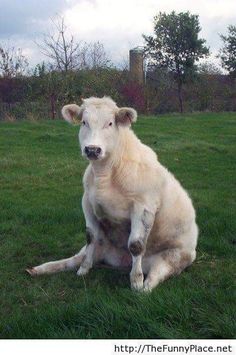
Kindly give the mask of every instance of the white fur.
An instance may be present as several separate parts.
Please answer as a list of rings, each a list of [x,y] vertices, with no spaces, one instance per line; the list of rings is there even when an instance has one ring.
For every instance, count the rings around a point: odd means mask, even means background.
[[[160,282],[174,274],[178,274],[195,260],[198,230],[195,220],[195,213],[191,200],[186,192],[175,178],[158,160],[154,151],[140,141],[129,127],[136,118],[136,111],[128,108],[119,109],[115,103],[109,98],[91,98],[84,100],[80,108],[67,105],[62,112],[66,120],[70,122],[70,113],[74,111],[82,114],[82,124],[79,135],[82,154],[86,145],[97,145],[103,150],[98,160],[91,161],[86,170],[83,178],[84,192],[82,204],[87,226],[92,236],[92,241],[79,255],[83,254],[83,258],[72,259],[72,264],[66,264],[65,268],[74,267],[77,260],[78,275],[86,274],[92,266],[102,261],[115,267],[131,266],[130,278],[132,288],[139,290],[150,291]],[[57,266],[54,271],[51,263],[28,270],[32,274],[38,274],[62,270]]]

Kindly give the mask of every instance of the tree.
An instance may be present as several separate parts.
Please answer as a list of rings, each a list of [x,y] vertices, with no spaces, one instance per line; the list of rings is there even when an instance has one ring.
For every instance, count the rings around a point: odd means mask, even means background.
[[[199,74],[204,75],[222,75],[222,69],[215,64],[216,63],[209,61],[205,61],[207,62],[202,62],[202,63],[198,65],[197,70]]]
[[[87,67],[90,69],[92,69],[105,68],[109,66],[110,60],[109,60],[105,51],[104,46],[101,42],[97,41],[98,42],[91,43],[87,45],[87,50],[85,58],[85,67]]]
[[[36,43],[44,55],[49,58],[53,65],[56,70],[62,71],[66,72],[77,68],[79,63],[79,51],[80,43],[75,43],[74,36],[69,34],[63,17],[58,17],[54,22],[52,19],[53,25],[53,33],[48,33],[44,35],[42,43]]]
[[[178,89],[178,96],[180,112],[183,112],[183,102],[182,91],[183,83],[188,79],[193,78],[193,75],[196,70],[195,62],[209,54],[209,50],[205,45],[206,40],[198,38],[201,29],[199,23],[199,17],[196,15],[192,15],[188,12],[175,13],[174,11],[169,14],[160,12],[157,16],[154,17],[154,36],[143,36],[146,42],[145,52],[149,60],[149,67],[167,68],[171,72],[174,74],[174,79],[177,83]]]
[[[98,41],[93,43],[80,42],[76,42],[74,36],[69,33],[63,17],[58,17],[56,21],[53,21],[53,33],[44,34],[42,43],[37,43],[42,53],[49,58],[54,70],[65,72],[81,69],[94,69],[107,67],[109,62],[103,44]]]
[[[230,25],[228,27],[228,33],[226,36],[221,34],[220,37],[222,40],[224,44],[220,51],[218,56],[221,60],[222,66],[228,71],[230,75],[234,78],[236,77],[236,26]]]
[[[23,54],[21,49],[19,48],[15,49],[15,47],[6,46],[0,45],[0,75],[5,78],[9,78],[22,76],[26,71],[28,67],[28,63],[27,59]]]
[[[34,100],[32,101],[42,99],[50,109],[50,115],[52,119],[55,119],[57,114],[57,106],[58,102],[63,102],[64,95],[66,95],[68,88],[72,86],[71,83],[74,76],[75,78],[75,73],[71,71],[67,72],[65,76],[63,72],[54,70],[53,66],[49,64],[41,63],[36,65],[31,78],[31,96]]]

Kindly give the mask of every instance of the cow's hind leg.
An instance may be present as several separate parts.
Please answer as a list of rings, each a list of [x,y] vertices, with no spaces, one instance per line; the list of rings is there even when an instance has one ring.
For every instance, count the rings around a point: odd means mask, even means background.
[[[26,270],[31,276],[35,276],[43,274],[50,274],[73,269],[77,269],[79,267],[83,260],[86,254],[86,246],[84,246],[80,251],[79,253],[69,258],[64,259],[56,261],[48,262],[35,267],[26,269]]]
[[[144,268],[148,269],[147,275],[146,279],[144,283],[144,291],[151,291],[155,287],[161,282],[173,275],[179,274],[195,260],[196,254],[195,250],[193,251],[188,251],[177,248],[175,249],[168,249],[156,254],[149,257],[145,258],[144,263]]]

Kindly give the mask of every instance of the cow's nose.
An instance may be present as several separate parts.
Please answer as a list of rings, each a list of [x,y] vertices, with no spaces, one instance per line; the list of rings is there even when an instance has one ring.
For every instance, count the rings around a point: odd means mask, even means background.
[[[95,159],[97,159],[101,153],[102,151],[102,149],[100,147],[91,145],[90,146],[86,146],[84,151],[88,158]]]

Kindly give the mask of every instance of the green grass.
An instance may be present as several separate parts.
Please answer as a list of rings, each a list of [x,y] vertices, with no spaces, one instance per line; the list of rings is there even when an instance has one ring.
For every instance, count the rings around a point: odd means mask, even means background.
[[[235,336],[234,317],[236,313],[235,282],[236,215],[235,182],[235,155],[236,114],[214,114],[179,115],[144,118],[140,118],[133,128],[139,137],[157,152],[160,161],[172,171],[191,195],[197,210],[197,220],[200,230],[197,261],[187,270],[180,275],[165,282],[147,296],[130,291],[128,274],[110,270],[93,270],[84,278],[77,278],[75,271],[31,279],[24,271],[25,267],[73,255],[85,242],[85,224],[81,208],[82,178],[86,163],[81,157],[77,140],[78,128],[72,127],[61,121],[0,123],[0,130],[0,293],[0,338],[231,338]]]

